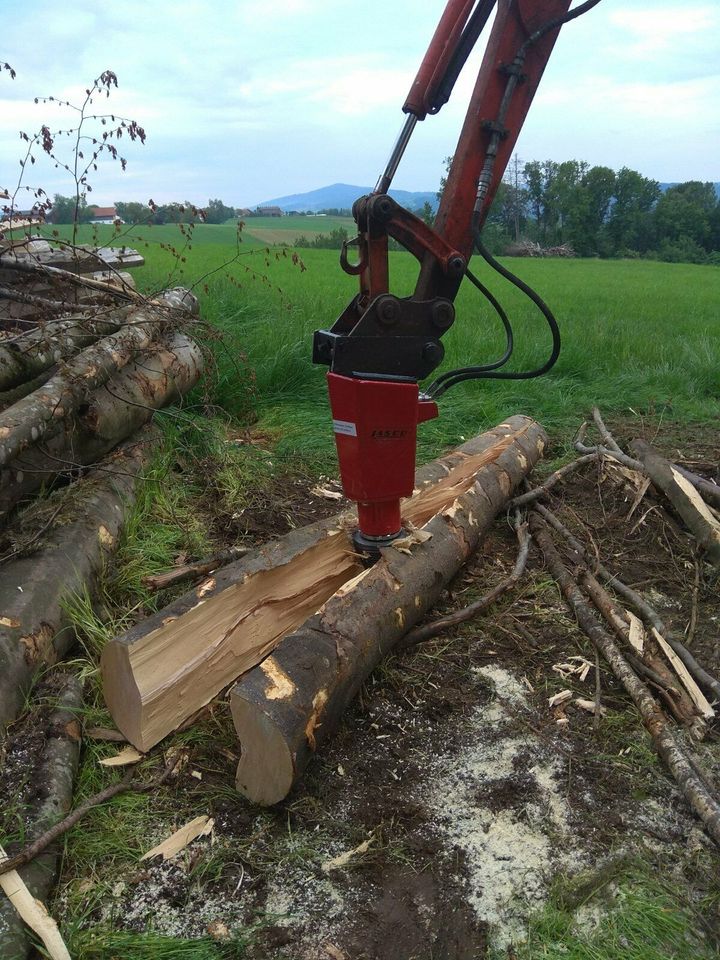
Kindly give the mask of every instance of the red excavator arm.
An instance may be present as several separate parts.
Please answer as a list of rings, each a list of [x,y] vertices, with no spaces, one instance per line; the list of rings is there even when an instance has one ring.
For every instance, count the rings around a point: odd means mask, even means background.
[[[356,547],[374,555],[401,532],[400,499],[412,493],[414,477],[417,424],[438,415],[434,398],[463,379],[481,378],[521,379],[547,372],[559,354],[559,335],[552,313],[532,291],[497,264],[482,244],[481,231],[562,24],[586,11],[599,0],[588,0],[569,12],[570,0],[449,0],[403,108],[408,117],[374,192],[357,200],[352,208],[359,235],[342,249],[341,265],[346,272],[359,275],[360,291],[330,329],[315,332],[313,361],[329,365],[328,379],[335,436],[345,494],[358,503],[359,530],[355,537]],[[388,197],[389,187],[417,122],[438,111],[448,99],[456,78],[496,6],[496,15],[433,228]],[[463,278],[468,277],[495,307],[507,332],[507,350],[498,361],[444,373],[420,395],[418,384],[443,361],[442,336],[455,321],[454,300]],[[488,262],[530,295],[549,321],[554,346],[547,363],[533,371],[500,372],[512,353],[512,332],[505,313],[489,291],[467,269],[475,247]],[[419,277],[412,297],[398,298],[389,291],[388,238],[396,240],[419,260]],[[357,259],[350,263],[348,247],[357,245]]]

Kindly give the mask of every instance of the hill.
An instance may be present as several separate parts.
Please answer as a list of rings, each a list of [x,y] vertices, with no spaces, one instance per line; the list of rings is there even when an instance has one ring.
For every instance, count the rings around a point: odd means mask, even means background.
[[[258,206],[279,206],[285,213],[291,210],[315,212],[328,209],[350,209],[357,198],[371,192],[372,188],[338,183],[307,192],[271,199],[263,202]],[[390,189],[389,194],[399,203],[411,210],[421,209],[425,202],[429,202],[435,211],[438,204],[435,191],[426,191],[416,192]]]

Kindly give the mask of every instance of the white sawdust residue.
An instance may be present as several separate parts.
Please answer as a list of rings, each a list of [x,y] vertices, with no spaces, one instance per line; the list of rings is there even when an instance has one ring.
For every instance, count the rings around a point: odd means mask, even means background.
[[[495,665],[476,669],[476,675],[492,683],[495,692],[490,702],[474,712],[469,739],[458,755],[438,758],[430,772],[429,802],[446,841],[463,852],[469,902],[479,918],[489,924],[494,945],[500,947],[525,938],[527,915],[546,900],[549,882],[556,871],[574,871],[583,864],[575,836],[573,843],[563,841],[569,831],[569,811],[562,791],[561,764],[556,756],[547,757],[547,745],[517,723],[516,717],[527,709],[525,689],[511,673]]]

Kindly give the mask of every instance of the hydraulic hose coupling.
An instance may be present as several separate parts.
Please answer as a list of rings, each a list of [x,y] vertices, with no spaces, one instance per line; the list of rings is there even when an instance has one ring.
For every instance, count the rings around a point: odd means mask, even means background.
[[[328,383],[334,431],[343,488],[346,496],[357,503],[359,530],[355,537],[355,545],[363,552],[376,553],[402,533],[400,499],[411,496],[414,486],[417,425],[439,416],[435,401],[420,399],[418,385],[413,381],[365,379],[328,373]]]

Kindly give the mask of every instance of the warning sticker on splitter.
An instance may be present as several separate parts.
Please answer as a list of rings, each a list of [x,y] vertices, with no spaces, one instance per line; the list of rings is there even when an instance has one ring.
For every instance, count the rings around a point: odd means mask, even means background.
[[[357,428],[354,422],[333,419],[333,427],[334,433],[343,435],[357,437]]]

